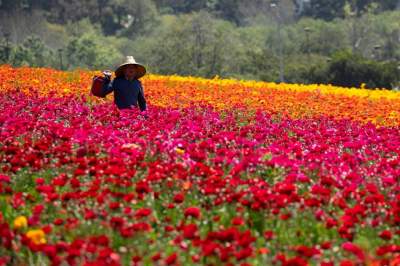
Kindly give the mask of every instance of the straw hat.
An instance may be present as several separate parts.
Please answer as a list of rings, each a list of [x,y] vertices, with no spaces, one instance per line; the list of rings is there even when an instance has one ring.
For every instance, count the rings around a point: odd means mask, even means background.
[[[118,77],[123,76],[123,70],[125,66],[129,65],[133,65],[137,67],[137,74],[136,78],[140,78],[144,76],[146,73],[146,68],[135,60],[133,56],[127,56],[124,63],[121,64],[115,71],[115,76]]]

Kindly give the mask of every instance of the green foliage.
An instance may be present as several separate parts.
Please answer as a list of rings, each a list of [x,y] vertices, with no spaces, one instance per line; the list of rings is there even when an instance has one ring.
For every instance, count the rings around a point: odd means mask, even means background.
[[[240,22],[240,13],[239,4],[243,1],[237,0],[218,0],[216,6],[216,10],[220,15],[223,19],[231,20],[237,24],[241,23]]]
[[[4,0],[0,1],[0,8],[6,10],[17,9],[21,8],[25,8],[26,6],[26,1],[22,0]]]
[[[400,45],[399,41],[400,11],[380,12],[393,9],[397,4],[395,0],[327,0],[287,0],[277,1],[251,0],[247,1],[227,0],[174,1],[170,0],[57,0],[53,1],[33,0],[10,1],[2,0],[0,4],[0,56],[0,62],[16,65],[48,66],[60,68],[113,68],[124,55],[134,55],[136,59],[147,65],[150,72],[165,74],[174,74],[210,77],[216,76],[271,81],[279,81],[281,54],[282,47],[283,74],[286,82],[313,83],[359,84],[365,75],[371,78],[363,81],[370,87],[396,87],[400,76],[395,76],[396,61],[400,61]],[[348,59],[351,64],[336,61],[336,52],[350,50],[364,59]],[[349,66],[356,68],[360,75],[343,75],[347,71],[356,71]],[[276,8],[270,7],[272,2],[277,3]],[[334,56],[332,63],[327,61]]]
[[[308,1],[300,0],[294,0],[297,10],[301,6],[303,7],[300,14],[302,16],[307,16],[315,18],[322,19],[327,21],[331,21],[336,18],[343,18],[345,15],[345,11],[347,7],[351,8],[352,12],[358,16],[362,16],[366,12],[379,12],[395,9],[398,4],[398,0],[312,0]],[[298,3],[303,2],[301,5]]]
[[[398,72],[397,65],[391,62],[376,62],[364,58],[358,55],[355,55],[345,51],[336,54],[333,59],[328,69],[328,73],[331,75],[330,82],[335,85],[350,87],[360,87],[363,83],[369,88],[391,88],[396,82],[398,78]]]
[[[301,55],[294,55],[289,58],[286,70],[286,81],[290,83],[303,83],[307,84],[324,83],[328,83],[330,82],[329,78],[330,76],[327,70],[328,66],[327,58],[315,54],[309,55],[299,54]]]
[[[355,11],[356,11],[357,15],[361,15],[362,13],[367,11],[371,9],[375,9],[383,11],[388,10],[394,9],[398,5],[398,1],[396,0],[382,0],[378,1],[374,0],[348,0],[349,3]]]
[[[200,11],[200,10],[214,5],[215,0],[155,0],[154,2],[156,3],[157,7],[163,11],[163,13],[189,13],[195,11]]]
[[[290,38],[288,41],[292,43],[298,43],[296,50],[290,50],[298,54],[306,54],[310,53],[324,55],[329,55],[341,49],[344,49],[348,45],[346,28],[335,22],[329,22],[307,18],[303,18],[295,24],[288,26],[287,29]]]
[[[397,64],[392,62],[377,62],[352,53],[347,50],[343,50],[335,53],[332,58],[314,58],[310,59],[311,65],[306,65],[303,63],[291,63],[287,70],[289,78],[288,82],[301,83],[311,83],[316,84],[327,83],[339,86],[350,87],[364,87],[372,89],[379,88],[385,88],[389,89],[394,87],[398,81],[399,71],[397,68]],[[304,58],[298,62],[305,62]]]
[[[121,35],[129,37],[134,38],[140,35],[148,32],[151,28],[155,26],[158,14],[155,4],[150,1],[134,0],[123,0],[117,8],[121,12],[120,16],[128,18],[124,22],[120,22],[120,24],[123,23],[125,27],[121,31]]]
[[[10,56],[11,48],[5,39],[1,39],[0,42],[0,63],[5,64],[3,63],[8,63]]]
[[[347,1],[343,0],[310,0],[310,4],[309,5],[306,9],[304,13],[304,15],[312,17],[329,21],[334,19],[335,18],[344,16],[344,7]]]
[[[142,43],[140,50],[144,52],[144,57],[148,59],[148,63],[153,71],[164,74],[197,75],[209,77],[217,75],[225,75],[231,72],[232,62],[235,62],[235,44],[238,45],[239,40],[233,26],[226,22],[213,19],[207,12],[200,12],[192,15],[185,15],[177,17],[165,17],[163,25],[158,29],[151,36],[140,39],[137,43]]]
[[[53,53],[43,42],[39,37],[35,36],[28,36],[24,41],[24,42],[18,45],[14,45],[8,41],[4,39],[0,41],[0,63],[9,63],[16,66],[20,66],[27,65],[31,66],[40,67],[48,65],[52,65],[52,59]]]
[[[98,69],[105,68],[109,68],[110,65],[114,65],[118,59],[122,57],[122,56],[113,45],[107,43],[106,38],[100,39],[94,34],[86,34],[82,36],[74,38],[67,44],[65,54],[68,59],[69,67],[93,68]]]

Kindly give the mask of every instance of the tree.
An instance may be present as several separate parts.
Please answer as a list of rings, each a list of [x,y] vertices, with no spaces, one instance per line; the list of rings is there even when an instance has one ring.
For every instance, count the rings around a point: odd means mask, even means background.
[[[346,0],[310,0],[308,5],[305,7],[303,15],[325,20],[330,21],[334,19],[335,18],[339,17],[343,18],[344,16],[344,9],[346,2]]]
[[[233,22],[238,25],[239,23],[240,25],[240,18],[239,3],[242,1],[236,0],[218,0],[215,7],[215,10],[219,16],[223,19],[225,19]]]
[[[400,6],[400,1],[396,0],[379,0],[381,1],[377,1],[380,5],[381,10],[393,10],[399,6]]]
[[[207,8],[212,7],[215,1],[216,0],[156,0],[154,1],[158,9],[163,13],[184,13],[197,12],[203,9]]]
[[[10,55],[11,51],[11,47],[8,39],[7,41],[6,38],[1,38],[3,39],[0,39],[0,64],[9,63]]]
[[[122,56],[116,49],[116,48],[109,44],[107,44],[107,40],[98,38],[92,34],[86,34],[82,36],[73,38],[67,45],[66,48],[66,56],[68,60],[68,64],[70,68],[80,67],[85,68],[100,69],[104,68],[108,68],[116,63]]]
[[[398,0],[348,0],[349,3],[358,16],[360,16],[371,9],[380,10],[380,11],[391,10],[395,9],[398,3]]]
[[[24,41],[23,45],[28,51],[30,57],[32,61],[31,60],[31,65],[33,66],[40,67],[44,66],[46,63],[46,55],[48,55],[49,51],[49,49],[48,49],[40,38],[36,36],[32,36],[28,38]]]
[[[83,18],[90,18],[93,22],[93,16],[97,16],[96,0],[88,0],[84,1],[74,0],[55,0],[50,2],[52,3],[48,7],[46,11],[48,12],[47,16],[48,16],[49,21],[64,24],[68,22],[73,22],[81,20]]]
[[[20,9],[27,5],[26,4],[27,1],[21,0],[3,0],[1,1],[0,2],[0,9],[4,10],[9,11],[17,9]]]
[[[136,50],[146,58],[152,70],[159,73],[166,74],[195,75],[199,76],[212,77],[216,75],[227,76],[231,71],[230,67],[236,67],[237,63],[235,59],[237,51],[235,47],[241,42],[234,31],[234,27],[230,23],[215,19],[205,11],[190,15],[182,15],[178,17],[166,17],[159,27],[150,35],[137,40],[138,46]]]
[[[165,0],[155,0],[155,4],[161,13],[168,13],[173,14],[197,12],[201,10],[206,10],[217,17],[234,23],[238,25],[243,25],[246,21],[248,19],[261,14],[265,15],[270,5],[270,0],[250,0],[246,1],[232,0]]]
[[[399,81],[398,75],[397,64],[390,62],[375,62],[364,58],[358,55],[354,55],[347,51],[336,53],[328,69],[328,72],[330,76],[330,82],[334,85],[349,87],[360,87],[363,83],[369,88],[385,88],[389,89],[393,87],[395,83]]]
[[[48,65],[52,60],[52,54],[51,50],[47,47],[39,37],[35,36],[28,36],[22,44],[18,45],[12,50],[11,60],[12,64],[17,66],[26,65],[37,67],[42,67]]]
[[[123,28],[122,35],[135,38],[135,37],[146,32],[155,25],[157,14],[158,16],[156,7],[152,1],[134,0],[124,0],[118,5],[114,7],[115,11],[117,15],[120,26]]]

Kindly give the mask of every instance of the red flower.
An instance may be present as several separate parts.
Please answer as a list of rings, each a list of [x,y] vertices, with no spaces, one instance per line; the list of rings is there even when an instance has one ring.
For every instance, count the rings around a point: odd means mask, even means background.
[[[321,245],[321,249],[326,250],[330,249],[332,245],[331,242],[327,241],[328,242],[323,242]]]
[[[153,262],[155,262],[161,259],[161,254],[159,253],[156,254],[151,257],[151,258]]]
[[[311,247],[312,248],[302,245],[297,247],[296,246],[296,250],[300,256],[301,255],[310,258],[321,253],[317,248]]]
[[[248,247],[241,249],[240,251],[236,252],[235,256],[237,260],[242,260],[247,258],[251,256],[253,252],[252,248]]]
[[[173,199],[174,202],[177,203],[182,203],[184,200],[184,195],[181,193],[177,194],[176,194]]]
[[[341,260],[340,266],[353,266],[356,264],[353,264],[353,262],[349,260],[343,260],[342,262]]]
[[[124,220],[123,218],[114,216],[115,217],[111,217],[110,222],[111,226],[116,227],[114,228],[122,227],[124,224]]]
[[[87,220],[95,219],[96,218],[96,214],[91,210],[86,210],[85,212],[84,219]]]
[[[361,261],[364,261],[365,257],[363,250],[359,247],[353,243],[351,242],[346,242],[342,244],[342,249],[351,253],[358,257]]]
[[[35,178],[35,183],[38,185],[43,185],[45,182],[44,178],[37,178],[36,180]]]
[[[389,230],[385,230],[381,232],[380,231],[379,237],[385,240],[389,240],[392,239],[392,234]]]
[[[37,205],[33,208],[33,214],[39,216],[42,212],[44,210],[44,206],[41,204]]]
[[[50,234],[52,231],[52,227],[50,225],[46,225],[42,227],[43,232],[46,234]]]
[[[175,263],[177,260],[177,255],[178,254],[174,253],[172,254],[167,258],[166,258],[165,262],[167,265],[171,265]]]
[[[118,202],[112,202],[109,204],[109,208],[112,210],[115,210],[119,208],[120,207],[120,203]]]
[[[264,232],[264,237],[266,240],[270,240],[273,239],[274,235],[273,231],[268,231]]]
[[[288,265],[289,266],[289,265],[304,266],[309,265],[305,260],[299,257],[294,257],[294,258],[287,260],[284,264],[284,265]]]
[[[174,230],[174,227],[170,225],[166,225],[164,228],[164,229],[166,232],[170,232]]]
[[[195,218],[199,218],[201,214],[200,211],[201,210],[197,207],[189,207],[185,209],[184,213],[185,217],[191,216],[191,217]]]
[[[197,254],[196,254],[192,256],[192,260],[194,263],[198,263],[200,260],[200,256]]]
[[[133,264],[136,265],[143,259],[139,256],[133,256],[132,259]]]
[[[53,224],[58,226],[63,224],[63,219],[59,218],[55,218],[57,219],[54,219]]]
[[[135,217],[140,218],[148,216],[152,213],[152,210],[148,208],[141,208],[143,209],[138,209],[135,214]]]
[[[232,220],[232,225],[234,225],[239,226],[244,225],[244,221],[243,218],[239,217],[234,217]]]
[[[210,256],[217,252],[218,246],[219,245],[214,242],[210,241],[206,241],[206,242],[202,244],[202,250],[203,256]]]
[[[149,193],[151,190],[149,186],[146,182],[141,181],[136,184],[136,192],[140,194]]]
[[[138,222],[140,223],[136,223],[131,226],[131,228],[135,231],[150,231],[152,227],[151,228],[150,224],[143,222]]]
[[[56,246],[50,245],[46,245],[43,247],[43,251],[48,257],[52,258],[56,256],[57,255],[57,251]]]
[[[197,233],[198,228],[196,224],[189,224],[183,227],[183,234],[184,238],[191,239],[195,238]]]

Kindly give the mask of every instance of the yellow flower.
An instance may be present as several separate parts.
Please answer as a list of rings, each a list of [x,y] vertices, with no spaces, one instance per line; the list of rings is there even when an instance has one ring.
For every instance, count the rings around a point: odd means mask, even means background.
[[[24,216],[19,216],[14,220],[13,224],[15,229],[19,229],[27,227],[28,223],[27,218]]]
[[[140,145],[133,143],[125,143],[127,144],[123,144],[121,147],[121,148],[126,149],[136,149],[140,148]]]
[[[179,154],[179,155],[183,155],[185,152],[186,151],[182,148],[178,147],[176,149],[175,147],[175,152]]]
[[[33,230],[29,230],[26,235],[33,243],[37,245],[41,244],[45,244],[46,242],[45,234],[43,230],[39,229],[35,229]]]

